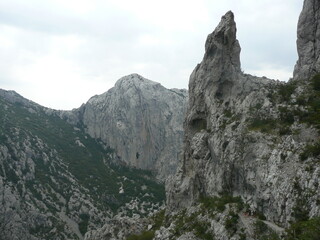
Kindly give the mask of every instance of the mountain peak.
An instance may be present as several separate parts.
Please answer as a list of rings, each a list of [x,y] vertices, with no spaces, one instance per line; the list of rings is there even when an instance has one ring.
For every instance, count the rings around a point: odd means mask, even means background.
[[[234,69],[232,70],[240,71],[240,51],[241,49],[237,39],[236,38],[236,24],[234,20],[234,15],[232,11],[228,11],[221,19],[220,23],[218,25],[212,33],[208,35],[205,46],[205,54],[204,59],[208,58],[211,59],[219,64],[220,60],[224,60],[224,65],[228,65]]]
[[[121,78],[116,82],[115,87],[123,87],[127,88],[131,86],[149,85],[161,85],[158,83],[145,78],[142,76],[136,73],[132,73],[134,74],[130,74]]]
[[[305,0],[304,2],[303,9],[300,15],[298,24],[297,35],[297,49],[299,58],[295,66],[294,73],[294,79],[308,79],[314,75],[320,72],[320,27],[320,2],[317,0]]]

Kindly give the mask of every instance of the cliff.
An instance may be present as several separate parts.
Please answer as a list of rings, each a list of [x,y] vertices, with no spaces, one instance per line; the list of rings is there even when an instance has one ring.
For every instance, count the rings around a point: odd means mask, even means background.
[[[78,109],[62,114],[75,124],[81,124],[89,135],[94,138],[100,139],[108,146],[114,149],[119,158],[117,163],[123,163],[131,167],[145,169],[154,171],[159,179],[163,180],[168,176],[173,174],[176,170],[178,161],[181,155],[183,135],[183,123],[185,115],[187,102],[187,90],[167,89],[160,84],[144,78],[137,74],[133,74],[124,77],[118,80],[113,88],[106,92],[100,95],[92,97],[89,101]]]
[[[319,196],[320,191],[319,182],[320,170],[319,157],[320,153],[319,130],[319,72],[319,39],[318,35],[319,17],[319,1],[305,0],[298,26],[298,37],[297,46],[299,57],[294,74],[294,79],[286,83],[253,76],[241,72],[239,56],[240,48],[236,35],[236,26],[232,12],[225,13],[217,27],[208,37],[205,46],[205,52],[202,62],[196,66],[190,77],[189,86],[189,104],[185,124],[185,142],[183,159],[175,177],[167,185],[167,203],[173,227],[169,227],[169,232],[163,229],[157,232],[155,239],[165,239],[165,236],[173,236],[179,219],[192,226],[193,223],[207,224],[203,230],[204,236],[191,227],[177,233],[180,239],[201,239],[208,235],[217,239],[237,239],[242,235],[250,239],[258,239],[244,215],[263,216],[264,223],[281,232],[293,222],[300,222],[320,215]],[[238,210],[232,207],[236,196],[245,204],[246,210]],[[224,202],[229,210],[214,211],[219,199],[229,199]],[[208,209],[204,210],[203,206],[211,206],[213,213],[208,216]],[[234,226],[231,232],[228,223],[233,221]],[[248,218],[253,222],[258,218]]]

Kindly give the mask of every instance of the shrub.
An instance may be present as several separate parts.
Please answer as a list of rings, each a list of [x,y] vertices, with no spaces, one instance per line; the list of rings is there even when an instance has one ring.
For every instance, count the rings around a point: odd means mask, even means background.
[[[225,209],[225,205],[229,203],[237,203],[237,206],[240,211],[242,209],[244,204],[240,196],[236,197],[235,197],[228,195],[223,195],[220,197],[215,197],[217,196],[211,197],[202,197],[201,196],[200,201],[203,205],[202,204],[203,208],[220,212],[223,212]]]
[[[232,212],[229,212],[228,216],[225,222],[225,227],[230,234],[232,235],[237,231],[237,227],[239,216],[235,212],[231,211]]]
[[[257,210],[256,215],[258,218],[258,219],[262,220],[266,220],[266,218],[264,214],[262,212],[258,211]]]
[[[320,217],[316,217],[309,220],[298,222],[293,224],[286,230],[287,234],[286,238],[284,239],[289,240],[293,239],[296,240],[319,240],[320,232]]]
[[[294,123],[294,116],[293,112],[288,109],[289,108],[283,107],[279,107],[280,115],[280,119],[283,124],[288,124],[290,125]]]
[[[280,86],[278,92],[279,98],[280,96],[280,101],[284,102],[285,101],[289,101],[291,96],[294,92],[296,88],[296,82],[291,81],[291,82],[286,83]]]
[[[254,224],[254,230],[255,234],[260,235],[266,233],[268,231],[268,227],[263,221],[259,220],[257,220]]]
[[[319,91],[320,91],[320,74],[316,74],[311,80],[311,84],[314,90]]]
[[[279,129],[279,134],[280,136],[287,135],[291,134],[292,132],[290,128],[288,127],[284,127]]]
[[[151,240],[153,239],[155,235],[154,231],[145,231],[143,232],[139,235],[134,235],[134,234],[129,236],[128,238],[127,236],[127,240]]]
[[[179,215],[175,216],[172,222],[174,222],[175,226],[173,230],[173,234],[177,237],[182,235],[183,233],[188,232],[193,232],[197,238],[198,239],[208,240],[212,240],[215,238],[214,237],[209,230],[210,225],[209,223],[202,220],[199,220],[197,216],[201,213],[197,212],[194,213],[189,216],[186,215],[186,211],[184,209]]]
[[[274,131],[275,126],[277,125],[277,121],[273,119],[268,118],[264,119],[259,118],[256,118],[252,119],[248,127],[249,127],[249,131],[250,130],[260,131],[266,133],[270,133],[273,129]]]
[[[162,210],[160,211],[152,217],[153,223],[154,221],[153,228],[155,230],[161,229],[159,228],[163,225],[165,218],[165,210]]]
[[[317,143],[313,145],[307,145],[305,149],[300,155],[300,160],[304,161],[305,160],[310,157],[316,157],[320,155],[320,142]]]
[[[79,216],[81,220],[78,225],[79,225],[79,229],[82,235],[84,235],[87,231],[89,221],[90,217],[88,214],[84,213],[80,214]]]

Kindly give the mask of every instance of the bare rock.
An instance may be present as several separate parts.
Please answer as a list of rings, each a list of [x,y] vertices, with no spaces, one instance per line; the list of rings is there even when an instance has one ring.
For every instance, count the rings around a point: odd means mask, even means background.
[[[81,120],[85,126],[86,132],[93,137],[102,139],[108,146],[114,149],[122,162],[132,167],[156,171],[159,179],[164,179],[169,175],[174,173],[176,169],[182,147],[183,133],[183,123],[185,115],[187,100],[187,90],[167,89],[160,84],[144,78],[137,74],[132,74],[124,77],[117,81],[115,87],[101,95],[92,97],[86,104],[79,109],[81,113]]]
[[[297,49],[299,57],[294,70],[294,79],[298,79],[305,80],[320,72],[320,61],[319,57],[320,53],[320,2],[317,0],[305,0],[302,11],[299,18],[297,34]]]

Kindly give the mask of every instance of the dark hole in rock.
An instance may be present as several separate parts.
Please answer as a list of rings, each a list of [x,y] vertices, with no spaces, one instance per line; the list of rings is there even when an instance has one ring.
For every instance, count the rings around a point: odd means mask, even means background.
[[[204,129],[204,131],[207,127],[207,123],[205,119],[195,119],[193,120],[192,120],[191,124],[191,128],[196,131],[200,131]]]

